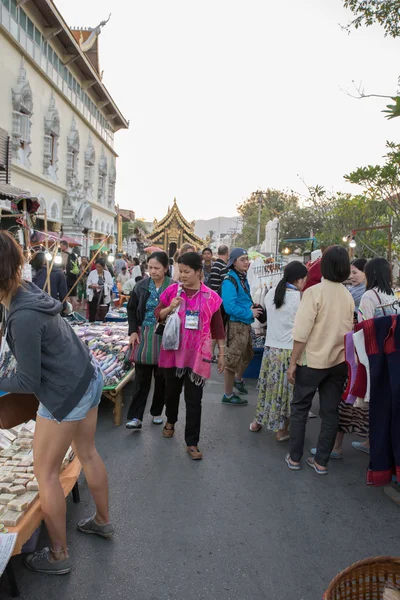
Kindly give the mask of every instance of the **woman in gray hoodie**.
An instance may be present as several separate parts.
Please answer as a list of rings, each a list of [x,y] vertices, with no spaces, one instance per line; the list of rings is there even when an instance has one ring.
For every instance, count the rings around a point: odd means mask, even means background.
[[[16,372],[0,378],[0,391],[35,394],[39,402],[34,439],[34,469],[39,485],[41,506],[52,546],[27,556],[25,563],[32,570],[49,574],[65,574],[71,571],[71,562],[68,553],[66,537],[66,504],[59,478],[62,461],[71,443],[82,465],[88,485],[96,505],[96,515],[77,524],[81,532],[110,537],[114,531],[109,519],[107,474],[104,464],[95,447],[95,436],[98,407],[101,397],[103,380],[101,372],[91,359],[88,349],[75,334],[69,324],[61,316],[62,304],[32,284],[22,280],[22,269],[24,258],[20,247],[7,231],[0,231],[0,301],[3,306],[3,335],[17,362]]]

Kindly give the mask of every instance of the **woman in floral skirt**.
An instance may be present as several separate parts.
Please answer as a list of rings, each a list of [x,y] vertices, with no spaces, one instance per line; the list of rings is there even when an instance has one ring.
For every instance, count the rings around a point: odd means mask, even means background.
[[[292,332],[296,313],[300,303],[300,294],[305,284],[307,276],[307,267],[298,261],[294,261],[285,266],[283,279],[279,283],[276,288],[271,289],[266,296],[265,303],[267,314],[267,332],[264,352],[259,379],[259,399],[255,419],[250,425],[250,431],[259,432],[264,424],[268,430],[276,432],[277,441],[285,441],[289,439],[288,426],[289,428],[290,406],[293,390],[287,378],[287,370],[289,366],[293,344]]]

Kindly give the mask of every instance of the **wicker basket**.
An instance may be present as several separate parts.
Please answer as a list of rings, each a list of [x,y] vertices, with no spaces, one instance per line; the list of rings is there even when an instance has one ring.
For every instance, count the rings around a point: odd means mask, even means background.
[[[400,589],[400,557],[394,557],[385,556],[381,557],[369,558],[355,563],[340,573],[334,578],[324,596],[324,600],[382,600],[383,594],[386,584],[395,588]]]

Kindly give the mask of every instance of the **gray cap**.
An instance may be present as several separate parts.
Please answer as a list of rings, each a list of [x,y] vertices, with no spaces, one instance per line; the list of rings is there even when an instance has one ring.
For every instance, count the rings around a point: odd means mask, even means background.
[[[231,267],[238,258],[245,255],[248,255],[248,251],[243,248],[237,247],[238,248],[233,248],[230,253],[229,258],[227,265],[229,267]]]

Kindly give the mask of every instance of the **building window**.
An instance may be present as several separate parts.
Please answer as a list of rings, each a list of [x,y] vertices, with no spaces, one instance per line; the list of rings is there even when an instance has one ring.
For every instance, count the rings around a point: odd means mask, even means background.
[[[12,89],[12,102],[13,106],[12,125],[12,154],[15,162],[29,168],[30,164],[29,157],[31,153],[31,141],[30,137],[31,127],[31,119],[33,112],[33,100],[32,93],[29,82],[26,75],[26,71],[23,58],[22,58],[16,87]]]
[[[102,149],[102,154],[99,163],[98,186],[98,202],[104,204],[105,202],[106,183],[107,171],[107,159],[104,153],[104,149]]]
[[[0,129],[0,182],[8,184],[12,183],[11,182],[11,143],[10,138],[7,131],[1,128]]]
[[[69,188],[73,188],[77,186],[78,182],[78,165],[80,145],[79,131],[78,131],[75,117],[74,115],[72,122],[70,132],[67,138],[67,185]]]
[[[60,131],[60,120],[58,111],[55,105],[55,99],[53,94],[52,94],[49,107],[46,115],[44,119],[44,142],[43,165],[43,171],[46,176],[50,177],[53,181],[57,181],[58,161],[58,147]]]
[[[58,206],[56,202],[53,202],[52,207],[51,205],[50,215],[51,219],[56,220],[60,219],[59,218],[59,213]]]

